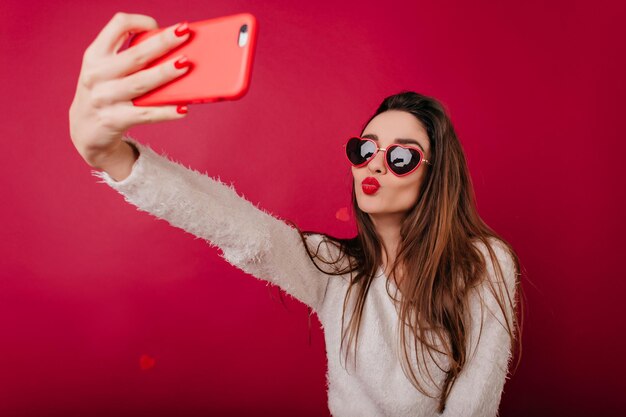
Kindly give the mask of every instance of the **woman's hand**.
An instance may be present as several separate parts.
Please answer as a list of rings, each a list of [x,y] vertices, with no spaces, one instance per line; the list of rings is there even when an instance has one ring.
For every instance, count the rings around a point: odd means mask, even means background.
[[[75,95],[69,110],[70,134],[74,146],[89,165],[97,167],[110,156],[115,154],[123,144],[122,136],[130,128],[136,125],[183,118],[186,114],[178,114],[176,105],[158,106],[134,106],[131,100],[186,73],[189,67],[176,68],[173,63],[183,56],[181,55],[152,68],[141,70],[150,62],[186,41],[189,37],[188,30],[181,36],[177,36],[175,32],[179,25],[171,26],[159,34],[119,53],[117,51],[127,39],[131,32],[140,32],[159,28],[153,17],[137,14],[116,13],[84,52],[82,64]]]

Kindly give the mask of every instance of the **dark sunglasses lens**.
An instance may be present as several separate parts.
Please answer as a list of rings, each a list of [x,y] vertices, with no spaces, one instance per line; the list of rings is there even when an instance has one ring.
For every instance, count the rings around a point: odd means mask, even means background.
[[[421,156],[417,150],[404,148],[399,146],[391,146],[386,153],[387,161],[390,167],[396,174],[403,175],[416,168],[420,162]]]
[[[376,147],[371,141],[363,140],[356,138],[351,138],[348,142],[346,146],[346,150],[348,158],[352,164],[356,165],[360,165],[367,161],[374,155],[376,151]]]

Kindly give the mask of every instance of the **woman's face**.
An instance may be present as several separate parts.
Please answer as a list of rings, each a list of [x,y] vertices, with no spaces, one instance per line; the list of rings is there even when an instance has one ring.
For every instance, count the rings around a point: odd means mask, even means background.
[[[385,153],[380,150],[367,165],[358,168],[352,167],[357,202],[360,209],[374,218],[403,215],[414,206],[420,193],[421,186],[426,174],[427,164],[423,163],[414,171],[408,175],[399,177],[389,170],[385,163]],[[389,110],[378,115],[370,121],[363,132],[362,137],[374,140],[380,148],[386,148],[395,143],[414,145],[422,148],[425,159],[430,160],[430,142],[426,130],[420,121],[410,113],[397,110]],[[374,194],[365,194],[362,185],[363,181],[369,177],[373,177],[380,183],[380,187]]]

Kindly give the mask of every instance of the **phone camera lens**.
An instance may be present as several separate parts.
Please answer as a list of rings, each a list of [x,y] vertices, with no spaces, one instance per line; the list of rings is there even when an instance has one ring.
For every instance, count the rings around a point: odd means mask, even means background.
[[[240,27],[240,31],[238,37],[238,44],[240,47],[244,47],[248,42],[248,26],[249,25],[245,24]]]

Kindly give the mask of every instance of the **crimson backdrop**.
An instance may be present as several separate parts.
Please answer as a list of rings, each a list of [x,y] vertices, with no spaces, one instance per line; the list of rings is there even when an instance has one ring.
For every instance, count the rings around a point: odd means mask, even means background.
[[[353,221],[340,215],[349,202],[350,172],[340,148],[347,135],[354,134],[385,96],[407,88],[439,98],[448,107],[467,155],[482,217],[516,247],[526,272],[527,311],[522,366],[505,387],[501,416],[612,415],[624,402],[623,272],[625,187],[620,167],[626,147],[619,132],[625,108],[624,2],[606,1],[445,2],[387,1],[375,6],[365,2],[222,1],[5,1],[0,22],[2,102],[0,185],[4,195],[0,269],[0,416],[85,415],[327,415],[324,342],[318,322],[313,322],[312,346],[307,345],[306,307],[288,298],[285,309],[263,283],[228,265],[204,242],[136,210],[105,184],[98,184],[71,144],[68,129],[68,114],[84,50],[116,11],[151,15],[163,26],[246,11],[259,17],[260,35],[249,95],[237,102],[191,106],[187,119],[132,129],[133,136],[191,167],[233,183],[241,194],[273,213],[308,228],[346,236],[354,232]]]

